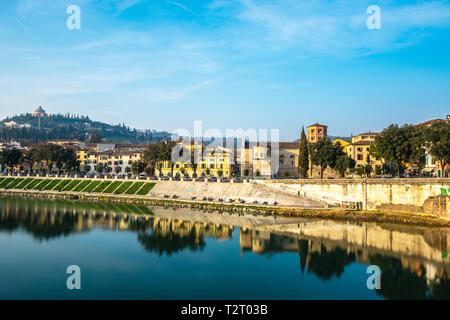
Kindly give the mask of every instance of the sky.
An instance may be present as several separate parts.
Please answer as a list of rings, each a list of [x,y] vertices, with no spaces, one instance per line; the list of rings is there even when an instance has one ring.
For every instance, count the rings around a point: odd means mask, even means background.
[[[217,128],[225,134],[225,129],[279,129],[281,141],[298,140],[302,125],[307,126],[316,122],[327,125],[329,135],[348,136],[369,131],[379,131],[391,124],[417,123],[450,114],[450,1],[329,0],[40,0],[0,0],[0,117],[29,112],[41,104],[48,113],[75,113],[112,124],[125,123],[131,127],[172,131],[182,128],[193,132],[194,121],[202,121],[204,129]],[[380,8],[381,29],[369,29],[366,22],[370,15],[366,9],[373,4]],[[69,29],[67,8],[72,5],[80,7],[80,29]]]

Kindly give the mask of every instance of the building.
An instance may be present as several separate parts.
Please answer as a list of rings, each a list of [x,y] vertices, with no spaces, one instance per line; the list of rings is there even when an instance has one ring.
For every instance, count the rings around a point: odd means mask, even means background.
[[[300,146],[300,142],[279,142],[279,167],[277,177],[284,177],[295,178],[299,176],[298,165],[299,150]]]
[[[333,142],[331,143],[335,144],[339,143],[343,149],[343,151],[346,155],[347,154],[347,150],[349,145],[350,145],[350,142],[347,141],[343,139],[338,138],[331,141]]]
[[[32,114],[33,117],[42,117],[47,116],[47,115],[45,111],[42,107],[43,106],[39,106]]]
[[[185,156],[181,156],[179,161],[173,163],[168,161],[163,162],[161,168],[156,168],[156,175],[179,177],[188,177],[192,178],[196,176],[199,177],[214,177],[219,178],[221,177],[230,178],[236,170],[236,164],[231,149],[219,146],[212,146],[208,147],[203,144],[205,143],[198,143],[186,145],[184,142],[179,142],[175,148],[180,151],[183,150],[188,150]],[[193,164],[190,155],[191,151],[194,153],[195,163]]]
[[[381,159],[375,158],[370,155],[369,150],[370,152],[370,147],[375,141],[376,136],[380,133],[373,133],[369,132],[367,133],[363,133],[352,137],[352,143],[346,146],[347,148],[347,155],[351,158],[355,160],[357,166],[362,166],[371,165],[373,168],[377,165],[381,167],[382,165]]]
[[[308,143],[314,143],[321,139],[323,139],[327,137],[327,126],[317,123],[307,127],[307,137]]]
[[[81,149],[77,151],[77,159],[80,163],[80,170],[86,173],[94,173],[99,172],[107,174],[126,175],[131,173],[131,166],[134,162],[142,160],[143,156],[143,152],[139,151],[123,151],[119,152],[111,150],[102,152],[91,151],[88,149]]]
[[[427,150],[425,157],[425,165],[423,169],[423,172],[427,175],[431,176],[438,177],[444,176],[444,173],[441,167],[439,162],[435,160],[435,159]],[[446,115],[446,119],[434,119],[423,122],[416,125],[418,127],[427,127],[431,126],[436,123],[446,123],[450,122],[450,115]],[[450,165],[447,165],[445,169],[448,172],[450,169]]]

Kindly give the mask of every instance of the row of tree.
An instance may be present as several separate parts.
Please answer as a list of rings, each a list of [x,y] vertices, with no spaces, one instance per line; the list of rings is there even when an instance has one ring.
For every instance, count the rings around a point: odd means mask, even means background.
[[[418,126],[406,125],[400,126],[393,124],[382,131],[370,148],[370,155],[377,157],[382,158],[384,162],[395,166],[398,174],[400,176],[402,169],[407,162],[420,168],[424,168],[427,154],[431,155],[439,164],[442,171],[442,176],[447,176],[446,167],[450,162],[450,123],[442,121],[429,126]]]
[[[299,174],[301,178],[307,178],[310,163],[320,168],[320,177],[323,178],[323,174],[326,168],[329,167],[335,170],[343,177],[348,169],[353,169],[355,166],[355,161],[344,153],[343,148],[339,143],[333,144],[329,138],[321,139],[314,143],[308,145],[304,129],[302,128],[299,151],[299,159],[298,164]]]
[[[375,141],[370,147],[366,166],[356,168],[357,174],[370,174],[373,170],[370,159],[370,156],[381,160],[384,165],[375,167],[375,171],[378,176],[382,172],[396,173],[400,178],[400,176],[407,163],[422,169],[425,165],[427,154],[431,155],[439,164],[442,171],[442,176],[447,176],[446,167],[450,162],[450,122],[441,121],[429,126],[420,126],[406,125],[400,126],[393,124],[386,128],[376,137]],[[303,127],[302,130],[299,151],[299,158],[298,167],[300,177],[305,178],[308,176],[309,165],[319,166],[321,179],[323,176],[323,172],[328,166],[338,172],[343,177],[347,171],[355,168],[355,161],[345,154],[342,147],[339,143],[334,144],[327,138],[319,140],[315,143],[308,145]]]
[[[20,166],[22,171],[26,165],[32,172],[33,169],[44,170],[48,168],[49,172],[52,172],[53,168],[58,168],[58,173],[63,170],[69,173],[79,170],[79,163],[77,160],[75,151],[73,149],[65,148],[61,146],[53,144],[45,144],[32,147],[25,155],[19,149],[5,149],[0,152],[0,164],[3,168],[7,168],[13,171],[13,167]]]

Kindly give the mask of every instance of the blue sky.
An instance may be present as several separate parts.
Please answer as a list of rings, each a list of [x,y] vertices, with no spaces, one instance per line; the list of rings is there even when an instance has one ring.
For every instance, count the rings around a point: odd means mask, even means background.
[[[280,129],[281,140],[288,141],[298,138],[300,128],[318,121],[329,126],[329,135],[348,135],[369,131],[378,131],[392,123],[415,123],[450,114],[450,1],[424,1],[272,0],[188,0],[1,0],[0,8],[0,117],[30,111],[41,104],[50,112],[88,114],[91,118],[111,123],[126,123],[132,127],[171,130],[182,128],[192,130],[194,120],[202,120],[204,129],[251,128]],[[68,5],[78,5],[81,10],[81,30],[69,30],[66,26]],[[381,10],[381,30],[369,30],[366,26],[368,5],[378,5]]]

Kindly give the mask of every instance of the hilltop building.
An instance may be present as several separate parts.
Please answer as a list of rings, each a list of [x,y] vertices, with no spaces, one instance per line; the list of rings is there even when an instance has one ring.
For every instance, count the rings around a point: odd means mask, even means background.
[[[32,114],[33,117],[43,117],[47,116],[47,115],[46,111],[41,107],[43,106],[39,106]]]

